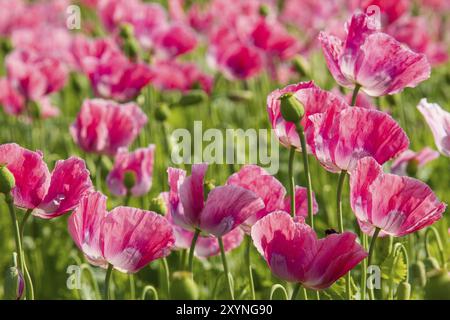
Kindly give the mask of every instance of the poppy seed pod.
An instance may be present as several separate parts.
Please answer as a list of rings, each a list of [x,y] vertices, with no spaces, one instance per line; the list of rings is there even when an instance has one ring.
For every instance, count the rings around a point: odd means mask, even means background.
[[[450,300],[450,276],[447,270],[443,269],[435,270],[430,272],[428,279],[427,285],[425,287],[425,299],[430,300]]]
[[[128,191],[129,190],[130,190],[135,186],[136,182],[136,173],[133,171],[129,170],[124,173],[124,185]]]
[[[172,277],[171,288],[171,298],[177,300],[198,300],[199,296],[199,290],[197,285],[193,279],[192,273],[184,271],[178,271],[173,273]]]
[[[15,186],[15,180],[14,176],[8,168],[4,166],[0,166],[0,193],[7,194],[9,194],[11,191]]]
[[[291,93],[289,92],[282,95],[279,99],[281,103],[280,112],[285,121],[297,123],[300,122],[304,115],[305,111],[303,104]]]

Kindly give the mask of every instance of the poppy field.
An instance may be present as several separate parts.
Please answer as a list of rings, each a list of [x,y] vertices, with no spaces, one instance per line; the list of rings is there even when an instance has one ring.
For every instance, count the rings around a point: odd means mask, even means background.
[[[450,5],[449,0],[160,0],[0,0],[0,299],[17,300],[450,300],[448,204],[450,200]]]

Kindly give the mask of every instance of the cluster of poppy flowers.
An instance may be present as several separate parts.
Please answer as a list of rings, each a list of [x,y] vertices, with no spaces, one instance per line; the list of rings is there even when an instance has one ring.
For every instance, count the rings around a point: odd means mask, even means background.
[[[291,183],[288,190],[273,176],[257,165],[246,165],[230,176],[223,186],[215,186],[205,180],[208,164],[193,164],[190,175],[178,168],[167,168],[169,190],[160,194],[158,204],[149,211],[125,206],[107,210],[107,197],[94,187],[84,161],[76,157],[58,161],[51,173],[41,152],[28,150],[14,143],[0,145],[0,166],[2,189],[11,205],[9,209],[20,208],[39,218],[50,219],[72,212],[68,224],[69,232],[78,248],[93,265],[128,273],[137,272],[154,260],[166,257],[175,249],[190,249],[189,266],[192,272],[192,257],[207,257],[221,254],[227,278],[229,273],[224,253],[239,246],[247,234],[276,277],[315,290],[327,289],[371,254],[359,242],[356,234],[344,230],[341,211],[339,230],[319,239],[314,229],[313,218],[320,211],[313,192],[307,165],[307,154],[313,155],[326,171],[340,174],[339,185],[350,175],[350,204],[362,233],[372,237],[385,236],[402,237],[429,226],[441,218],[446,207],[425,183],[407,176],[411,163],[420,167],[440,154],[428,148],[417,152],[408,149],[409,141],[405,132],[391,116],[361,101],[360,90],[372,98],[395,94],[407,87],[414,87],[431,76],[430,53],[437,59],[438,54],[427,46],[420,50],[407,47],[395,38],[406,10],[404,0],[384,9],[380,1],[363,1],[365,10],[372,4],[381,5],[385,17],[382,26],[373,14],[357,12],[350,18],[345,35],[335,35],[325,32],[316,34],[331,75],[339,85],[354,90],[350,101],[336,92],[323,90],[312,81],[292,84],[272,92],[267,97],[268,118],[281,144],[293,153],[302,152],[308,184],[306,188]],[[186,13],[180,0],[169,1],[169,17],[160,5],[137,1],[100,0],[84,2],[98,10],[100,18],[111,37],[91,39],[83,35],[72,36],[47,14],[48,6],[57,11],[64,9],[55,2],[30,4],[7,2],[12,15],[0,25],[0,33],[11,37],[15,49],[6,57],[7,76],[0,80],[0,101],[9,114],[30,116],[30,103],[37,103],[42,117],[57,115],[58,110],[50,104],[49,95],[63,88],[70,70],[83,73],[89,80],[97,98],[85,100],[70,130],[73,140],[84,152],[114,157],[114,164],[105,180],[112,195],[123,197],[138,197],[147,194],[152,186],[155,145],[128,151],[148,119],[134,99],[149,82],[160,90],[178,89],[185,92],[199,86],[206,92],[211,92],[213,79],[194,65],[176,59],[195,48],[203,36],[209,40],[208,55],[212,64],[229,79],[246,79],[267,68],[276,79],[288,61],[304,49],[275,16],[270,1],[263,7],[259,1],[240,2],[230,7],[224,0],[213,1],[207,11],[194,4]],[[438,151],[450,158],[450,114],[436,104],[423,99],[418,106],[433,134]],[[17,19],[24,10],[34,10],[46,23]],[[39,35],[50,27],[59,36],[49,44]],[[28,273],[20,242],[23,234],[15,240],[21,261],[21,272]],[[283,15],[293,20],[294,10],[287,9],[297,1],[287,1]],[[381,165],[394,158],[391,173],[385,173]],[[151,56],[144,57],[140,50],[151,51]],[[230,297],[234,297],[233,288],[229,282]],[[31,284],[28,279],[25,289],[29,291]],[[322,18],[332,13],[324,12]]]

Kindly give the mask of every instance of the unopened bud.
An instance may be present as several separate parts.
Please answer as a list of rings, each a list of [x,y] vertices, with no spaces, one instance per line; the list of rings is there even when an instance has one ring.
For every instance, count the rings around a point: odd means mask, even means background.
[[[9,169],[5,166],[0,165],[0,193],[7,194],[9,194],[11,191],[15,186],[15,179],[13,175]]]
[[[227,95],[228,99],[235,102],[246,102],[252,100],[252,99],[254,96],[252,91],[246,90],[231,90]]]
[[[192,273],[185,271],[177,271],[172,274],[171,291],[171,298],[177,300],[197,300],[199,297],[199,290],[197,285],[193,279]]]
[[[18,254],[14,253],[13,260],[14,265],[8,268],[5,275],[4,290],[4,298],[10,300],[18,300],[22,297],[24,290],[25,285],[23,275],[17,267],[17,255]]]
[[[288,122],[299,123],[303,117],[305,113],[303,105],[292,93],[285,93],[279,98],[280,102],[280,109],[282,117]]]
[[[207,95],[203,90],[199,90],[198,89],[194,90],[191,90],[187,93],[182,96],[179,101],[178,104],[182,106],[187,106],[196,105],[201,103],[207,100]]]
[[[268,6],[264,4],[261,4],[259,8],[259,12],[260,16],[265,17],[267,17],[269,15],[270,11]]]
[[[426,269],[425,264],[421,261],[417,261],[411,265],[410,272],[410,273],[413,283],[421,287],[425,287],[427,280]]]
[[[442,269],[440,270],[434,270],[429,273],[428,278],[427,284],[425,287],[425,299],[430,300],[450,300],[450,277],[447,270]]]
[[[130,39],[134,37],[134,29],[132,25],[127,23],[124,23],[120,25],[120,29],[119,33],[120,37],[124,40]]]
[[[409,283],[405,282],[401,282],[398,286],[397,291],[397,299],[400,300],[409,300],[411,296],[411,286]]]
[[[156,108],[154,116],[155,116],[155,119],[161,122],[162,122],[166,121],[170,114],[170,110],[167,104],[163,103],[164,104],[161,104]]]
[[[293,66],[298,73],[302,76],[304,76],[309,77],[310,73],[310,66],[308,62],[303,56],[297,55],[292,61]]]

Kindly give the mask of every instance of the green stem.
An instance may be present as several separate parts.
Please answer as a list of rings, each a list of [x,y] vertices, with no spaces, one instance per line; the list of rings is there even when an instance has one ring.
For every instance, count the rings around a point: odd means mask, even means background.
[[[129,278],[130,290],[131,300],[135,300],[136,298],[136,287],[134,274],[129,274]]]
[[[270,300],[273,300],[275,293],[276,292],[280,290],[282,293],[285,299],[285,300],[289,300],[288,295],[286,290],[283,286],[279,284],[276,284],[271,287],[270,296]]]
[[[289,157],[288,171],[289,179],[289,190],[291,209],[291,213],[292,217],[296,217],[295,198],[295,183],[293,171],[293,166],[295,154],[295,149],[296,148],[292,147],[290,148]]]
[[[351,103],[351,106],[355,106],[356,101],[358,93],[361,87],[361,85],[357,84],[356,84],[354,89],[353,91]]]
[[[369,248],[368,259],[368,267],[370,267],[372,262],[375,245],[376,240],[381,230],[380,228],[376,228],[372,237]],[[373,285],[371,285],[369,292],[371,301],[372,300],[374,300],[374,292]]]
[[[234,300],[234,294],[229,271],[225,253],[223,242],[221,237],[218,237],[218,241],[220,249],[221,255],[224,271],[225,276],[227,279],[228,287],[231,299],[232,300]]]
[[[31,276],[27,266],[25,254],[25,250],[23,248],[23,258],[24,270],[23,270],[25,278],[26,288],[26,296],[27,300],[34,300],[34,287],[33,285]],[[30,210],[27,210],[23,218],[19,228],[20,230],[20,240],[23,245],[24,234],[24,230],[26,225],[26,223],[31,216],[31,214],[33,210],[29,209]]]
[[[145,287],[142,293],[141,299],[144,300],[145,300],[146,297],[148,292],[152,292],[154,297],[154,300],[159,300],[159,299],[157,291],[153,286],[149,285]]]
[[[445,254],[443,245],[439,233],[435,227],[431,226],[429,227],[428,227],[425,233],[425,246],[427,257],[431,257],[431,253],[429,241],[430,235],[433,234],[435,238],[438,248],[441,260],[442,260],[442,266],[445,266],[446,262]]]
[[[342,233],[344,232],[343,220],[342,205],[342,196],[343,188],[347,172],[346,170],[342,170],[340,174],[338,182],[337,191],[337,203],[336,201],[338,216],[338,222],[339,232]]]
[[[193,261],[195,249],[195,246],[200,233],[200,229],[196,229],[192,240],[189,253],[188,265],[188,269],[192,274],[193,272]]]
[[[131,199],[131,192],[128,190],[124,200],[124,206],[128,207]]]
[[[96,189],[99,191],[101,191],[101,187],[102,179],[101,175],[102,169],[102,155],[98,155],[98,157],[95,162],[95,175]]]
[[[166,281],[167,298],[170,299],[170,271],[168,263],[166,258],[161,259],[164,273],[165,283]]]
[[[246,250],[245,255],[246,259],[245,259],[248,271],[250,289],[251,293],[252,300],[256,300],[255,290],[253,278],[251,260],[251,248],[252,242],[251,237],[247,235],[246,238]]]
[[[294,288],[291,296],[291,300],[295,300],[295,299],[297,296],[301,288],[302,287],[300,283],[297,283]]]
[[[360,287],[361,293],[361,300],[366,300],[366,296],[367,278],[367,261],[365,258],[362,262],[361,289]],[[367,235],[363,232],[361,231],[362,244],[365,251],[366,249],[367,251],[367,241],[368,243]]]
[[[8,206],[8,208],[10,215],[12,223],[13,230],[16,249],[17,255],[18,266],[19,266],[21,272],[24,272],[24,264],[23,257],[24,257],[22,245],[21,241],[19,224],[16,215],[12,196],[9,194],[5,194],[5,200]]]
[[[104,299],[106,300],[110,300],[110,287],[111,277],[113,269],[113,265],[112,264],[108,264],[108,267],[106,273],[104,287]]]
[[[314,225],[313,204],[313,199],[312,188],[311,177],[308,158],[306,141],[304,133],[304,129],[302,125],[298,124],[296,129],[298,134],[300,138],[304,168],[305,174],[307,192],[308,202],[308,215],[310,223],[311,228],[314,229]]]

